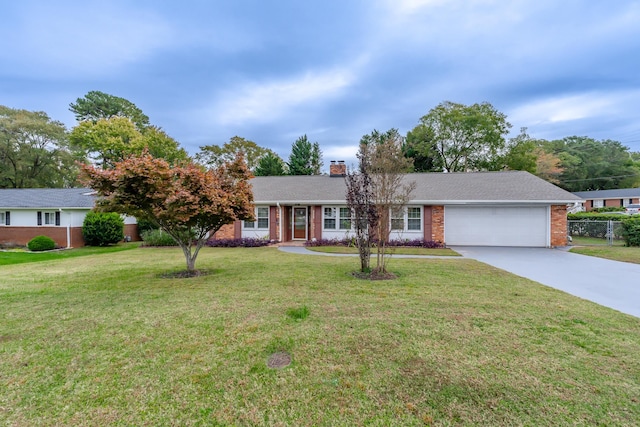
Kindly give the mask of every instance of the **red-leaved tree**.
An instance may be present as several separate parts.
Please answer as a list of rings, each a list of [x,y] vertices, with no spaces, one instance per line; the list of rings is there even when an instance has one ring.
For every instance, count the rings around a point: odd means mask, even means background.
[[[186,259],[187,269],[190,274],[195,273],[195,261],[208,236],[220,229],[223,225],[232,223],[236,220],[253,220],[253,195],[249,180],[251,176],[242,157],[238,156],[233,162],[226,163],[215,169],[206,171],[200,166],[193,163],[186,163],[180,166],[171,166],[165,159],[155,158],[146,152],[141,155],[131,157],[115,164],[114,169],[106,170],[87,165],[83,167],[87,185],[97,191],[99,197],[97,204],[103,210],[121,213],[150,221],[156,224],[164,231],[173,237],[182,249]]]

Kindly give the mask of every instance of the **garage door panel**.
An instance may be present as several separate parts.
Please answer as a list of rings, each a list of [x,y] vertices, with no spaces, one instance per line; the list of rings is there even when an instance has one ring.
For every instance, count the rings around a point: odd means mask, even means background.
[[[448,245],[493,246],[533,246],[542,247],[547,246],[548,222],[549,215],[547,207],[543,206],[527,207],[470,207],[448,206],[445,209],[445,240]]]

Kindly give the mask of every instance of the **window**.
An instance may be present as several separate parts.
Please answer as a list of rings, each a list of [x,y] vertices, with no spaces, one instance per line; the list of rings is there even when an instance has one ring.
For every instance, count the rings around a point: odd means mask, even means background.
[[[269,207],[257,207],[255,210],[256,221],[244,221],[244,228],[248,228],[253,229],[255,228],[260,229],[269,229]]]
[[[333,230],[336,229],[336,208],[330,207],[325,207],[324,210],[324,219],[323,221],[324,229],[329,229]]]
[[[604,204],[602,199],[598,200],[593,200],[592,203],[592,207],[595,208],[599,208],[604,207]]]
[[[10,225],[10,212],[8,211],[6,212],[0,212],[0,225]]]
[[[342,230],[350,230],[351,228],[351,212],[349,208],[340,207],[340,219],[339,228]]]
[[[351,212],[349,208],[345,207],[335,208],[337,207],[325,207],[323,210],[323,225],[325,230],[351,230],[352,221]]]
[[[37,226],[47,225],[51,225],[60,226],[60,211],[49,212],[45,212],[37,211]]]
[[[409,207],[407,210],[407,229],[417,231],[421,230],[421,209],[418,207]]]
[[[421,207],[409,207],[403,210],[392,210],[391,221],[391,230],[400,231],[420,231],[422,228]],[[406,223],[406,229],[404,228]]]
[[[404,213],[402,209],[396,209],[392,208],[391,211],[391,230],[404,230]]]
[[[45,212],[44,215],[44,225],[55,225],[55,212]]]

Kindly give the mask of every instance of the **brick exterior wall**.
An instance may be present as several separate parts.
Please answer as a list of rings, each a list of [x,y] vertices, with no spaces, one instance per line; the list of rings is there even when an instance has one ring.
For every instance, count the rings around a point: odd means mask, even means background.
[[[213,236],[213,238],[218,240],[229,239],[233,239],[234,237],[234,224],[224,224]]]
[[[67,227],[63,226],[49,227],[43,226],[31,227],[7,226],[5,227],[0,227],[0,244],[14,244],[22,246],[26,246],[31,239],[37,236],[44,235],[53,239],[58,247],[67,248]],[[70,239],[69,246],[74,248],[86,246],[82,233],[82,227],[70,227],[69,234]],[[125,236],[131,236],[132,241],[140,241],[141,239],[138,230],[137,224],[125,224],[124,231]]]
[[[138,227],[137,224],[125,224],[124,227],[124,235],[126,236],[130,236],[132,242],[133,241],[141,241],[141,238],[138,231]]]
[[[311,221],[312,227],[312,232],[310,236],[318,240],[322,239],[322,206],[314,206],[310,208],[312,217]]]
[[[67,247],[67,227],[22,227],[6,226],[0,228],[0,244],[15,244],[25,246],[34,237],[42,235],[49,237],[54,240],[58,247]],[[82,227],[70,227],[70,238],[69,247],[81,247],[85,245],[82,235]]]
[[[444,206],[431,206],[431,240],[436,241],[441,243],[445,243],[444,238]]]
[[[551,205],[551,212],[550,243],[551,247],[563,246],[567,246],[567,209],[566,205]]]
[[[603,199],[603,207],[623,207],[625,199],[627,202],[631,199],[631,204],[640,204],[640,198],[617,198],[613,199]],[[590,211],[594,209],[593,204],[593,199],[588,199],[582,204],[586,211]]]
[[[277,206],[269,206],[269,240],[279,240],[278,233],[278,227],[279,223],[278,212]]]

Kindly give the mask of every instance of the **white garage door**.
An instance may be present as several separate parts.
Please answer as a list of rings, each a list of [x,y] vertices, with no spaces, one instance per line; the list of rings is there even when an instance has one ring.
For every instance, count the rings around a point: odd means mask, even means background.
[[[547,207],[477,207],[445,206],[445,241],[447,245],[490,246],[517,246],[544,247],[548,245],[549,214]]]

